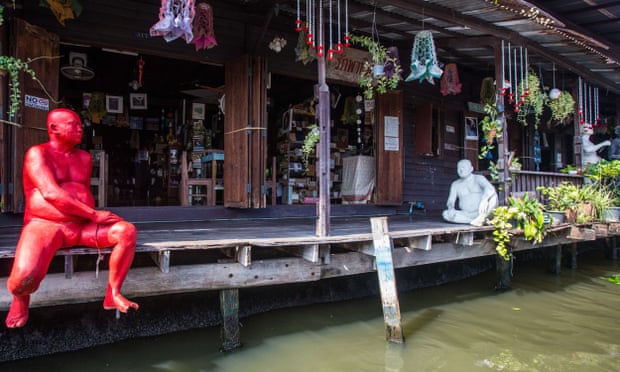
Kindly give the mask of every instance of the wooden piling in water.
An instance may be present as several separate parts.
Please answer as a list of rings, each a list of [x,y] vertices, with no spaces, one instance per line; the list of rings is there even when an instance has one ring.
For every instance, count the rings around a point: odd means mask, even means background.
[[[393,258],[392,255],[393,243],[388,233],[387,221],[387,217],[376,217],[370,219],[372,230],[373,241],[377,272],[379,281],[386,332],[386,338],[388,342],[400,343],[404,342],[398,296],[394,272]]]
[[[222,331],[221,329],[222,347],[222,351],[229,351],[237,348],[241,346],[240,340],[239,313],[239,291],[236,289],[225,289],[220,291],[220,308],[222,316]]]

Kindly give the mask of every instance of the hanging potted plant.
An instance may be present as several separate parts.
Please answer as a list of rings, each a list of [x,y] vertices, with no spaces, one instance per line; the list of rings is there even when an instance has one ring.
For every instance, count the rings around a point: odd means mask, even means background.
[[[401,73],[402,69],[398,58],[389,53],[387,49],[377,41],[373,40],[370,36],[365,36],[351,35],[350,40],[353,43],[366,48],[370,56],[370,61],[365,59],[358,82],[360,87],[364,90],[364,95],[366,99],[372,99],[375,93],[384,94],[387,90],[397,88],[398,84],[402,79]],[[390,73],[386,73],[385,69],[386,65],[390,65],[391,69]]]
[[[547,105],[551,111],[552,119],[553,120],[558,122],[562,122],[569,117],[569,115],[573,114],[575,109],[575,102],[570,92],[566,91],[560,91],[557,98],[547,100]],[[553,97],[556,97],[554,94]]]
[[[543,110],[543,106],[546,100],[546,96],[543,92],[541,88],[539,79],[534,73],[530,72],[527,77],[527,79],[518,83],[516,92],[518,93],[519,99],[514,103],[520,107],[515,108],[517,115],[517,121],[525,126],[528,125],[527,121],[527,117],[530,113],[534,114],[534,125],[536,129],[538,127]]]
[[[498,111],[495,105],[485,104],[484,110],[487,115],[482,119],[480,123],[480,127],[484,135],[485,140],[485,144],[481,148],[479,156],[480,159],[484,159],[493,148],[494,150],[494,143],[495,139],[501,137],[503,128],[501,120],[497,118]]]
[[[304,142],[302,146],[302,161],[305,169],[307,169],[310,155],[316,148],[316,146],[320,140],[320,133],[319,129],[316,124],[308,127],[308,132],[304,138]]]

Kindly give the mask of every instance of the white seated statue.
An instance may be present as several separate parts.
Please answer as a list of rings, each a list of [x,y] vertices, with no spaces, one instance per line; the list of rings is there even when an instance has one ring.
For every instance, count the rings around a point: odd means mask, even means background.
[[[457,164],[457,172],[460,178],[454,181],[451,185],[447,203],[447,209],[443,211],[442,215],[445,221],[456,223],[465,223],[477,226],[482,226],[485,222],[487,215],[497,207],[498,203],[498,196],[494,186],[482,175],[473,174],[473,167],[470,161],[466,159],[462,159]]]

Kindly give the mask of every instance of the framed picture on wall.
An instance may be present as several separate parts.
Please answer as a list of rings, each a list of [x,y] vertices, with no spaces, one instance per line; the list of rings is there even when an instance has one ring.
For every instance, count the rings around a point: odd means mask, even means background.
[[[192,103],[192,119],[195,120],[204,120],[205,118],[205,104],[203,103]]]
[[[478,135],[478,118],[474,117],[465,117],[465,139],[470,140],[478,140],[479,136]]]
[[[130,93],[130,109],[135,110],[146,110],[147,108],[147,95],[144,93]]]
[[[106,111],[109,113],[123,113],[123,97],[121,96],[106,96]]]

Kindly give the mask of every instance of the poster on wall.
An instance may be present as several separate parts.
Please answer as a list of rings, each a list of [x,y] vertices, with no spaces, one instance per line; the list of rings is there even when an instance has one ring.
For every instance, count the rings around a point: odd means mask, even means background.
[[[203,103],[192,103],[192,119],[195,120],[204,120],[205,118],[205,104]]]
[[[395,116],[384,116],[384,151],[399,151],[399,118]]]
[[[466,133],[465,139],[470,140],[478,140],[479,136],[478,135],[478,119],[475,117],[465,117],[465,135]]]

